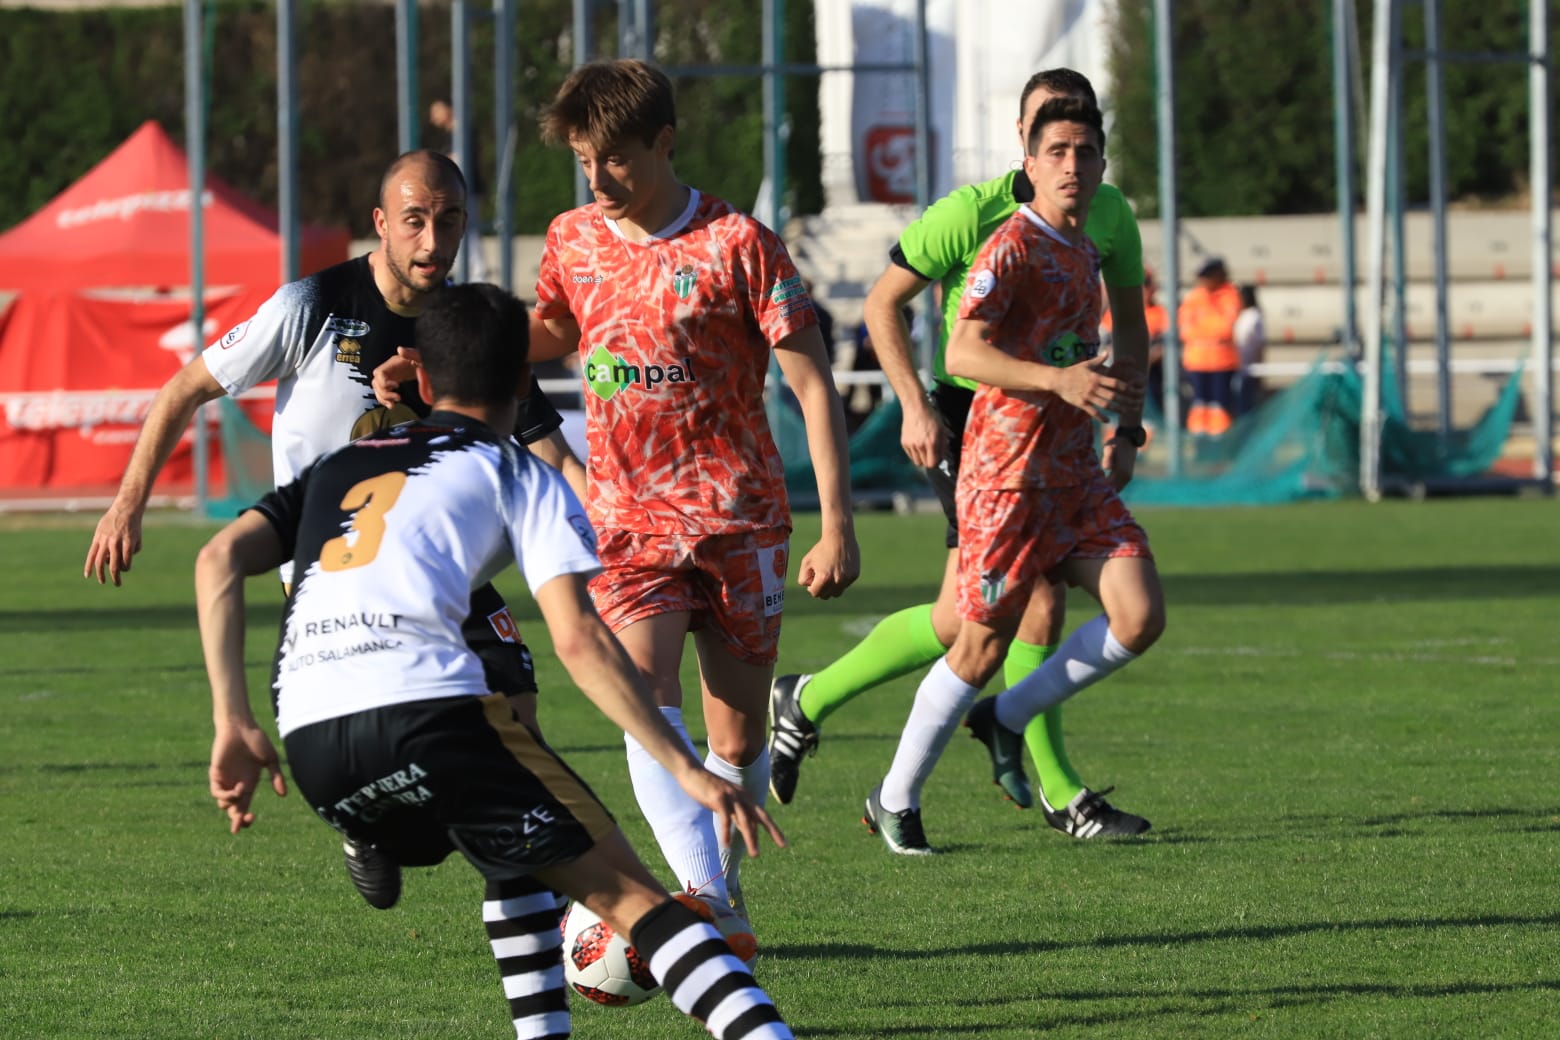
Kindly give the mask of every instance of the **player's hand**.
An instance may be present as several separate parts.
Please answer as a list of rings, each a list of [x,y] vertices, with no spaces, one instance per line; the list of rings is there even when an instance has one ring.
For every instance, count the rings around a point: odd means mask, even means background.
[[[928,469],[936,468],[947,455],[949,432],[939,415],[925,403],[924,398],[916,402],[902,401],[903,411],[901,442],[904,451],[912,463],[919,467]]]
[[[778,826],[764,809],[758,806],[746,791],[701,767],[690,770],[679,778],[679,784],[690,797],[715,814],[718,834],[730,834],[733,824],[741,835],[749,856],[759,856],[759,828],[767,832],[777,847],[785,847],[788,842]]]
[[[417,368],[420,364],[420,352],[414,348],[398,347],[395,356],[386,360],[375,369],[372,378],[372,389],[379,404],[387,407],[402,401],[400,390],[401,385],[415,380]]]
[[[802,558],[797,581],[816,599],[829,599],[841,595],[860,575],[859,547],[853,534],[834,536],[825,536]]]
[[[142,516],[140,510],[123,506],[116,500],[99,520],[84,565],[83,576],[87,578],[96,577],[100,585],[111,579],[115,586],[121,586],[121,574],[131,570],[131,557],[142,548]]]
[[[1138,450],[1131,442],[1119,437],[1114,436],[1105,441],[1102,457],[1102,465],[1116,491],[1120,492],[1129,484],[1134,474]]]
[[[286,784],[280,768],[278,755],[266,732],[254,725],[235,725],[219,730],[213,743],[208,773],[210,793],[229,819],[230,833],[235,834],[254,823],[256,816],[249,808],[263,771],[269,771],[272,788],[278,796],[286,796]]]
[[[1053,391],[1064,400],[1082,410],[1096,420],[1103,420],[1105,411],[1118,411],[1141,407],[1143,396],[1142,379],[1109,374],[1110,357],[1102,356],[1055,371],[1057,383]]]

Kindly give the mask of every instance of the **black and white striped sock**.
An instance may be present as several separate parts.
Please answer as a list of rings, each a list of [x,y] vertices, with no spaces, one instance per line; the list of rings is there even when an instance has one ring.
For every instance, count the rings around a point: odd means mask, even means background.
[[[563,967],[559,898],[553,891],[527,878],[502,882],[488,881],[483,906],[484,923],[498,967],[518,1040],[556,1040],[570,1036],[570,1021]]]
[[[675,900],[669,899],[649,912],[635,925],[630,937],[633,946],[648,960],[651,970],[677,1008],[701,1022],[717,1040],[790,1040],[794,1037],[770,999],[711,922]]]

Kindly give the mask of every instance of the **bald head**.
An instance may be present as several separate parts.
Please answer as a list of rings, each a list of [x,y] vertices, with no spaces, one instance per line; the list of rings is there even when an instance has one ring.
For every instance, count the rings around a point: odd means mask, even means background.
[[[400,154],[389,166],[382,177],[378,200],[380,208],[391,209],[390,194],[396,185],[403,181],[414,180],[427,189],[458,195],[464,201],[467,189],[464,177],[456,164],[444,154],[426,148]]]

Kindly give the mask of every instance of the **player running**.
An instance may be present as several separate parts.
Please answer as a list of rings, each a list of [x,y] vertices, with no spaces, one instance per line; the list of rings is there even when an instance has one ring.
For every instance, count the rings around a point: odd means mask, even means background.
[[[512,443],[516,386],[525,364],[526,313],[519,301],[490,285],[446,289],[419,317],[420,386],[436,407],[428,416],[364,438],[323,458],[226,527],[200,552],[196,598],[216,720],[209,787],[235,833],[253,823],[252,796],[267,769],[277,794],[285,794],[275,749],[251,713],[245,679],[243,578],[295,560],[296,587],[287,604],[274,672],[278,724],[295,783],[320,817],[361,846],[382,848],[407,865],[434,865],[457,849],[486,878],[483,918],[519,1040],[567,1037],[570,1026],[555,889],[579,900],[630,939],[677,1007],[724,1040],[783,1040],[792,1036],[770,999],[714,928],[702,903],[681,904],[656,882],[593,793],[488,684],[460,629],[472,588],[516,561],[537,600],[560,660],[583,692],[667,771],[687,797],[732,825],[755,855],[760,827],[783,845],[778,829],[741,789],[709,773],[658,713],[636,668],[590,606],[585,579],[598,569],[591,526],[563,478]]]
[[[903,406],[902,443],[910,460],[924,467],[948,517],[948,556],[938,600],[888,615],[853,649],[816,674],[781,675],[771,692],[771,789],[782,804],[793,799],[803,758],[817,751],[821,725],[830,714],[866,690],[930,664],[951,646],[959,628],[956,598],[959,541],[955,497],[966,419],[977,384],[946,371],[944,352],[956,319],[970,266],[989,235],[1034,195],[1021,169],[985,182],[956,189],[905,229],[890,255],[891,262],[868,295],[864,314],[883,368]],[[1146,373],[1148,342],[1141,288],[1144,277],[1138,228],[1126,201],[1114,186],[1101,184],[1089,210],[1086,231],[1100,253],[1114,321],[1116,370],[1122,374]],[[1101,792],[1087,788],[1065,752],[1060,707],[1032,723],[1025,736],[1039,773],[1041,801],[1047,822],[1060,831],[1077,838],[1138,834],[1150,828],[1147,819],[1112,807]],[[1036,591],[1010,648],[1004,672],[1010,684],[1036,668],[1055,650],[1064,620],[1064,590],[1054,587]],[[878,830],[893,851],[927,850],[918,796],[931,768],[925,763],[905,775],[891,774],[882,794],[888,808],[878,816]],[[941,284],[944,324],[930,395],[923,393],[902,311],[935,280]],[[1072,96],[1096,105],[1092,84],[1078,72],[1060,67],[1034,74],[1021,92],[1017,135],[1025,152],[1034,115],[1045,101]],[[1140,404],[1124,403],[1115,441],[1106,447],[1105,467],[1118,491],[1130,480],[1143,439]]]
[[[603,572],[590,583],[596,607],[647,677],[664,716],[686,741],[679,670],[688,633],[695,638],[711,771],[743,786],[762,804],[769,787],[764,705],[777,652],[791,527],[780,456],[770,434],[762,396],[771,351],[802,408],[822,512],[822,538],[799,562],[799,583],[820,599],[838,595],[859,576],[859,558],[850,511],[845,423],[809,295],[778,236],[755,220],[679,181],[673,167],[676,116],[671,84],[664,74],[641,61],[588,63],[571,74],[542,118],[544,137],[573,149],[596,201],[556,217],[549,228],[538,281],[536,313],[559,341],[551,355],[577,348],[586,383],[589,512],[599,534]],[[630,734],[627,754],[636,797],[679,883],[747,916],[739,882],[740,845],[730,848],[709,812],[684,794],[665,768]]]
[[[998,696],[975,704],[966,723],[992,754],[994,780],[1021,806],[1031,798],[1022,760],[1023,730],[1031,719],[1140,656],[1158,639],[1165,625],[1164,602],[1146,536],[1123,505],[1094,450],[1093,421],[1122,399],[1097,355],[1100,296],[1097,252],[1084,233],[1085,214],[1104,170],[1104,135],[1098,109],[1074,98],[1043,104],[1031,129],[1025,170],[1036,195],[989,239],[974,263],[947,352],[948,369],[980,384],[970,409],[966,458],[956,489],[961,550],[958,577],[959,632],[947,655],[934,665],[916,693],[916,709],[959,715],[999,669],[1033,593],[1056,580],[1082,587],[1104,606],[1104,613],[1080,625],[1050,659]],[[954,726],[919,726],[913,712],[896,756],[896,770],[905,758],[936,759]],[[882,803],[876,791],[868,800],[869,817]]]

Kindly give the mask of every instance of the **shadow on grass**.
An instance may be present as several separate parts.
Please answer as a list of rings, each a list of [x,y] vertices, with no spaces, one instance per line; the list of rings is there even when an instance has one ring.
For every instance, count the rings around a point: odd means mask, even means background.
[[[1002,1007],[1046,1001],[1094,1003],[1122,1001],[1153,1002],[1159,1006],[1130,1011],[1083,1014],[1063,1013],[1053,1022],[1036,1022],[1032,1029],[1101,1027],[1177,1017],[1203,1019],[1235,1015],[1257,1018],[1262,1012],[1322,1005],[1353,998],[1428,999],[1465,996],[1497,996],[1560,991],[1560,980],[1544,979],[1523,983],[1460,982],[1440,985],[1373,983],[1345,983],[1267,987],[1163,991],[1099,990],[1089,991],[1047,990],[1038,997],[1024,995],[944,1001],[948,1006],[963,1008]],[[898,1023],[890,1027],[894,1036],[939,1035],[998,1036],[1011,1029],[1007,1024],[923,1025]],[[807,1037],[863,1036],[859,1027],[810,1027],[801,1021],[793,1021],[791,1026],[804,1029]],[[903,1001],[885,1001],[877,1005],[885,1009],[917,1010],[924,1005]]]
[[[1172,575],[1162,576],[1169,604],[1218,605],[1308,605],[1383,601],[1452,601],[1462,599],[1506,599],[1554,597],[1560,594],[1560,567],[1548,566],[1452,566],[1393,570],[1328,570],[1292,572]]]
[[[175,604],[105,607],[101,608],[15,609],[0,610],[0,633],[68,633],[90,631],[135,631],[151,629],[181,629],[193,631],[196,625],[196,613],[193,598],[188,604]],[[250,623],[277,627],[281,616],[281,604],[260,603],[247,606],[247,616]]]
[[[1316,934],[1334,934],[1464,928],[1477,929],[1504,926],[1551,928],[1560,924],[1560,912],[1528,916],[1488,915],[1464,918],[1392,918],[1370,921],[1325,921],[1174,932],[1105,936],[1081,941],[1053,941],[1005,942],[927,950],[911,950],[842,943],[770,944],[764,947],[764,957],[780,960],[891,958],[898,960],[933,960],[949,957],[987,956],[1004,958],[1045,954],[1073,950],[1099,950],[1132,947],[1160,948],[1194,943],[1283,939]]]

